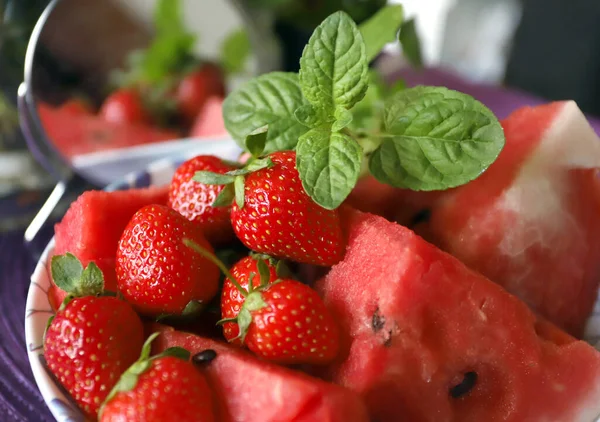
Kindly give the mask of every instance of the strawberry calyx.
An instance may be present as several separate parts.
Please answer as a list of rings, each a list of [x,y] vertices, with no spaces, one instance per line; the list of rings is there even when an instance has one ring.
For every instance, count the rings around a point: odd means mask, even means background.
[[[180,347],[171,347],[156,355],[150,357],[151,349],[151,343],[161,334],[157,332],[149,336],[143,346],[139,359],[135,362],[123,373],[118,381],[106,398],[99,411],[99,419],[101,419],[102,412],[107,403],[115,397],[119,393],[133,390],[137,384],[140,376],[149,369],[153,360],[165,357],[175,357],[184,360],[189,360],[191,355],[189,351]]]
[[[242,209],[244,205],[245,191],[245,176],[251,173],[267,168],[271,168],[274,164],[269,157],[261,157],[265,145],[267,132],[261,128],[262,132],[252,134],[247,137],[246,142],[248,149],[252,153],[252,157],[247,161],[244,167],[227,172],[223,174],[205,171],[199,171],[195,173],[192,180],[209,185],[225,185],[213,203],[212,207],[225,207],[230,205],[234,199],[238,207]]]
[[[238,314],[235,318],[225,318],[218,321],[219,325],[230,322],[236,323],[239,327],[239,335],[228,341],[233,341],[239,338],[243,343],[252,320],[251,313],[262,309],[268,306],[263,297],[262,292],[283,280],[279,278],[270,284],[270,271],[264,257],[270,260],[274,259],[267,255],[255,254],[251,256],[257,260],[258,276],[260,281],[259,286],[254,287],[253,279],[257,274],[253,272],[249,274],[248,289],[243,288],[240,284],[220,260],[215,256],[202,248],[194,242],[186,238],[182,241],[185,245],[217,265],[225,275],[232,283],[244,298],[244,302]]]

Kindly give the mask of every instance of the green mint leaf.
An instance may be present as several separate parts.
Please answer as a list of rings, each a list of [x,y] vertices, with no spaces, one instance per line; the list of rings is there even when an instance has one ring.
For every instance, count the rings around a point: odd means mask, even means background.
[[[407,87],[406,82],[402,79],[398,79],[400,80],[395,81],[393,85],[387,89],[388,96],[390,96],[394,95],[403,90],[407,89]]]
[[[78,296],[97,295],[102,293],[104,289],[104,281],[103,274],[99,267],[93,262],[90,262],[82,273],[78,291],[77,290]]]
[[[180,0],[159,0],[156,4],[154,11],[154,24],[155,28],[158,33],[177,33],[181,31],[184,26],[184,22],[182,21],[181,4]]]
[[[404,14],[402,5],[388,5],[380,10],[365,22],[361,24],[359,28],[365,43],[368,62],[372,61],[381,51],[384,46],[388,43],[395,41],[403,20]]]
[[[335,209],[341,204],[355,186],[361,166],[362,156],[362,149],[355,140],[344,134],[338,132],[334,133],[316,130],[312,130],[301,138],[297,148],[297,156],[296,163],[304,189],[311,198],[318,204],[327,209]]]
[[[257,157],[261,156],[265,148],[266,143],[267,139],[267,131],[263,129],[263,131],[256,133],[251,134],[246,137],[245,144],[246,149],[253,157]]]
[[[337,108],[334,114],[335,120],[332,126],[331,130],[336,132],[341,130],[346,127],[352,122],[353,116],[352,112],[344,108]]]
[[[368,78],[368,64],[364,41],[354,21],[345,12],[336,12],[328,17],[316,28],[303,52],[300,62],[300,83],[305,97],[318,108],[322,108],[332,114],[337,107],[351,108],[354,104],[361,100],[367,90]]]
[[[82,265],[78,258],[77,258],[72,254],[67,252],[66,254],[62,255],[53,256],[51,262],[51,272],[54,283],[62,290],[66,292],[75,294],[79,289],[79,284],[84,270]]]
[[[386,91],[385,84],[381,75],[375,70],[369,70],[369,86],[364,98],[352,109],[353,117],[349,127],[358,132],[365,132],[370,133],[379,131],[381,129],[383,114],[383,102]]]
[[[242,147],[246,137],[258,129],[268,125],[268,132],[264,154],[280,150],[289,150],[294,149],[300,136],[310,129],[298,122],[294,115],[295,110],[307,103],[302,94],[299,83],[297,73],[272,72],[253,79],[239,89],[228,95],[223,105],[223,114],[225,125],[229,133]]]
[[[423,68],[423,63],[420,40],[417,32],[414,18],[411,18],[402,25],[399,35],[399,41],[402,47],[403,53],[406,58],[411,65],[417,68]]]
[[[416,190],[441,190],[462,185],[476,178],[494,162],[504,145],[505,140],[502,127],[493,113],[482,104],[466,94],[439,87],[424,87],[420,86],[400,92],[390,99],[386,106],[384,122],[387,135],[380,146],[370,157],[369,168],[374,177],[383,182],[394,186]]]
[[[242,72],[244,69],[249,56],[251,52],[251,46],[247,31],[243,27],[229,34],[223,42],[221,49],[221,64],[226,72],[230,74]]]
[[[234,187],[233,184],[227,184],[221,191],[211,206],[216,207],[227,207],[231,205],[235,195]]]
[[[193,180],[197,182],[203,183],[207,185],[224,185],[229,184],[234,182],[234,176],[227,174],[222,174],[206,171],[197,171],[193,177]]]
[[[325,112],[321,109],[316,108],[310,104],[305,104],[307,105],[302,106],[295,110],[294,115],[298,122],[309,128],[315,128],[320,126],[325,123],[326,119],[324,117]]]
[[[244,176],[236,176],[234,181],[235,195],[235,200],[237,205],[240,210],[244,207],[245,191],[245,181]]]

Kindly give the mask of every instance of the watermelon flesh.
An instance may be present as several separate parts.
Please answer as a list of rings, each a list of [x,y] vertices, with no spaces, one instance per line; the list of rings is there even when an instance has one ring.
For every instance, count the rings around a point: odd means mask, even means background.
[[[427,237],[442,248],[521,298],[534,310],[577,337],[581,337],[586,322],[592,311],[600,281],[600,186],[597,169],[600,165],[600,141],[574,102],[559,102],[533,108],[519,109],[503,122],[507,143],[498,160],[478,179],[462,187],[447,192],[431,209],[431,218],[427,230]]]
[[[70,159],[80,155],[167,141],[179,138],[178,133],[159,129],[150,126],[139,124],[122,124],[107,122],[101,117],[90,114],[74,114],[67,109],[53,107],[41,102],[38,106],[38,112],[44,128],[47,134],[61,154]]]
[[[354,211],[344,214],[349,237],[346,256],[316,286],[342,325],[346,336],[343,357],[326,371],[326,378],[357,392],[363,397],[373,419],[381,421],[441,422],[499,421],[530,422],[549,421],[589,422],[600,413],[600,354],[585,342],[579,341],[534,315],[525,304],[494,283],[468,268],[455,258],[428,243],[408,229],[374,215]]]
[[[154,352],[158,353],[169,347],[179,346],[188,350],[193,354],[209,349],[217,351],[217,357],[204,369],[211,386],[218,396],[221,421],[250,422],[368,422],[369,418],[363,402],[356,394],[342,387],[337,386],[284,367],[261,361],[249,353],[214,340],[176,331],[164,330],[154,344]]]
[[[60,255],[69,252],[78,257],[85,267],[91,261],[95,262],[103,272],[105,279],[105,289],[111,291],[117,291],[116,282],[115,264],[117,245],[123,231],[134,214],[144,206],[152,204],[166,205],[168,196],[168,187],[153,187],[148,188],[109,192],[101,191],[86,191],[74,202],[70,206],[61,222],[55,225],[55,244],[54,255]],[[65,297],[66,293],[53,285],[50,291],[49,296],[52,307],[56,309]]]
[[[191,137],[206,138],[224,137],[229,136],[225,126],[222,114],[222,110],[223,98],[219,97],[211,97],[206,100],[206,102],[197,116],[192,127],[190,134]]]

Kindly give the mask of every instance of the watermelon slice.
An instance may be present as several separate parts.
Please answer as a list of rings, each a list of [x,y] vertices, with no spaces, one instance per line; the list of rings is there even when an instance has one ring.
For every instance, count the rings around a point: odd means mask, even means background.
[[[176,133],[162,130],[141,124],[119,124],[107,122],[103,118],[90,114],[74,114],[67,109],[55,108],[41,102],[38,106],[38,113],[47,134],[59,151],[65,156],[71,159],[75,156],[97,152],[167,141],[179,138]]]
[[[168,187],[153,187],[149,188],[110,192],[100,191],[86,191],[74,202],[70,206],[61,222],[55,225],[55,248],[53,254],[58,255],[69,252],[79,258],[84,266],[93,261],[100,267],[105,277],[105,289],[116,292],[116,283],[115,264],[117,245],[123,231],[135,212],[144,206],[152,204],[159,204],[166,205],[168,196]],[[52,306],[55,310],[62,302],[67,293],[53,285],[49,293],[49,298]]]
[[[221,422],[252,422],[368,422],[369,418],[363,402],[356,394],[342,387],[327,383],[299,372],[274,364],[261,361],[249,353],[217,341],[182,332],[165,330],[154,343],[155,352],[162,351],[169,347],[177,346],[185,348],[193,354],[209,349],[216,351],[218,357],[205,367],[209,382],[218,395],[220,403]]]
[[[219,97],[210,97],[202,108],[201,111],[196,118],[191,130],[190,136],[202,138],[204,137],[211,138],[229,136],[225,126],[222,114],[222,110],[223,98]]]
[[[600,281],[600,186],[597,169],[600,165],[600,141],[574,102],[558,102],[538,107],[519,109],[503,122],[507,143],[498,160],[478,179],[462,187],[447,192],[432,209],[427,235],[439,246],[522,299],[540,314],[577,337],[581,336],[586,322],[592,311]]]
[[[538,421],[590,422],[600,413],[600,353],[584,342],[576,340],[550,324],[537,319],[527,306],[494,283],[468,268],[455,258],[423,240],[408,229],[377,216],[353,211],[344,216],[350,237],[346,255],[317,286],[327,303],[338,317],[346,333],[344,357],[328,369],[328,379],[361,393],[374,420],[423,422]]]

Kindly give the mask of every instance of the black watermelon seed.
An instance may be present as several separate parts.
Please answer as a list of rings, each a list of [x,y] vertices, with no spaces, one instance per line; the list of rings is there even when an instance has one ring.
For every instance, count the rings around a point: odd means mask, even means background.
[[[192,357],[192,362],[197,365],[206,365],[208,364],[217,357],[217,354],[215,350],[211,349],[207,349],[203,351],[196,354]]]
[[[423,209],[414,215],[410,222],[408,226],[410,228],[422,223],[430,222],[429,221],[431,217],[431,211],[428,209]]]
[[[476,372],[471,371],[464,374],[464,377],[462,382],[454,386],[449,389],[449,393],[452,398],[459,398],[469,393],[475,386],[477,382],[478,376]]]
[[[380,314],[379,309],[378,307],[373,314],[371,324],[373,331],[376,333],[382,329],[384,327],[385,323],[385,317]]]

